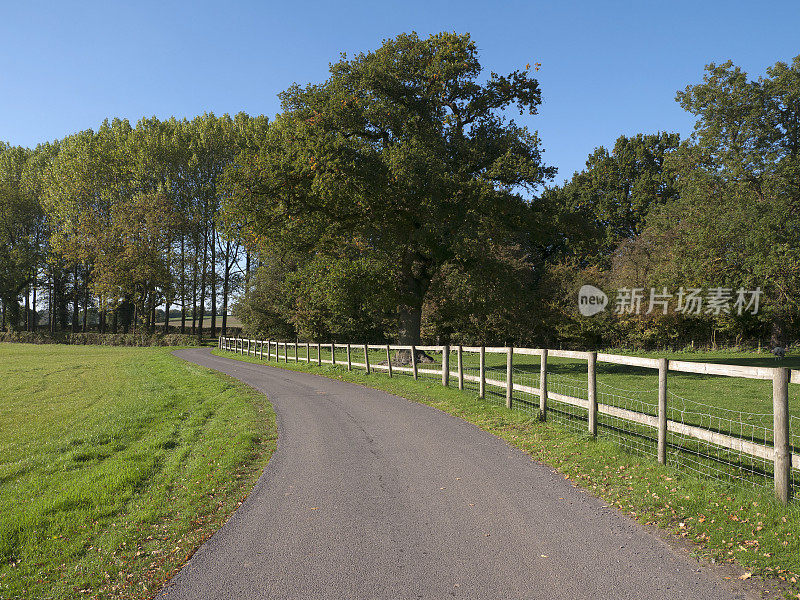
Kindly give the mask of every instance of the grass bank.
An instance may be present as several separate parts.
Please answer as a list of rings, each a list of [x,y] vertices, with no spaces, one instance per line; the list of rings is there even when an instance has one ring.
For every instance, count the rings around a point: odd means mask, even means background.
[[[786,593],[799,594],[800,567],[800,500],[796,500],[787,507],[777,502],[769,488],[749,487],[704,479],[684,470],[659,465],[651,460],[627,453],[613,442],[570,431],[555,423],[537,421],[532,414],[507,410],[504,405],[480,399],[474,391],[443,387],[434,379],[415,380],[401,374],[391,378],[381,373],[366,374],[361,371],[348,372],[344,367],[287,362],[264,361],[264,363],[292,370],[299,370],[388,391],[413,401],[421,402],[462,418],[524,450],[535,459],[553,467],[577,485],[588,490],[642,523],[656,526],[682,540],[694,542],[691,546],[694,553],[715,563],[737,563],[746,568],[748,573],[785,586]],[[256,358],[215,350],[214,354],[256,363],[263,362]]]
[[[219,528],[247,494],[274,450],[276,437],[274,414],[265,397],[237,382],[174,357],[166,348],[128,348],[0,344],[0,598],[148,598],[182,565],[203,540]]]

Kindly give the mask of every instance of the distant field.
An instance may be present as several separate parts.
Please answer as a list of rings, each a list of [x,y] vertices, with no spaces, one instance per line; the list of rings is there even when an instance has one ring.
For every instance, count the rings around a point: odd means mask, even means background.
[[[231,316],[227,316],[227,327],[241,328],[241,323],[238,318]],[[211,328],[211,317],[205,316],[202,327],[207,328]],[[179,327],[181,323],[181,318],[170,318],[170,325]],[[222,324],[222,317],[217,315],[216,322],[216,326],[219,328]],[[191,316],[187,314],[186,325],[187,327],[191,327]]]
[[[276,434],[273,412],[265,398],[242,385],[170,355],[168,349],[9,344],[0,344],[0,598],[58,598],[96,597],[149,598],[203,540],[216,530],[250,489],[274,449]]]

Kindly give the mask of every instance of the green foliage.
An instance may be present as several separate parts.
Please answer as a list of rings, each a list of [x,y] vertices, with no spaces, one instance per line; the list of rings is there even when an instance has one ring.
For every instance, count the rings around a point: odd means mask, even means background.
[[[574,175],[571,181],[559,189],[551,191],[567,210],[574,212],[577,219],[573,226],[565,231],[572,243],[573,252],[583,255],[588,262],[608,266],[610,258],[618,244],[636,237],[641,231],[650,210],[665,203],[677,196],[675,177],[665,166],[665,161],[678,148],[679,134],[658,133],[651,135],[638,134],[632,137],[621,136],[617,140],[612,151],[600,146],[587,158],[585,170]]]
[[[19,321],[19,296],[34,277],[34,269],[40,257],[39,237],[41,233],[42,215],[41,207],[26,185],[26,167],[32,151],[19,147],[9,147],[0,142],[0,299],[6,308],[11,327],[16,328]]]
[[[143,333],[116,334],[59,332],[53,333],[38,331],[16,331],[4,332],[0,331],[0,343],[55,344],[118,346],[138,346],[142,347],[157,346],[198,346],[197,337],[188,335],[177,334]]]
[[[538,136],[504,118],[503,111],[511,106],[534,115],[541,99],[537,81],[521,70],[502,77],[493,73],[482,85],[476,46],[468,35],[441,33],[424,40],[410,33],[386,41],[379,49],[331,64],[329,79],[323,83],[291,87],[281,95],[284,112],[277,117],[259,151],[242,153],[228,175],[230,195],[222,211],[226,221],[249,223],[247,229],[260,244],[289,249],[309,257],[327,256],[336,261],[342,244],[361,243],[367,256],[392,265],[396,276],[375,310],[393,300],[400,339],[419,341],[422,309],[432,283],[446,265],[476,261],[482,253],[471,245],[484,238],[499,244],[507,243],[526,221],[529,207],[519,192],[535,189],[554,174],[554,168],[542,166]]]

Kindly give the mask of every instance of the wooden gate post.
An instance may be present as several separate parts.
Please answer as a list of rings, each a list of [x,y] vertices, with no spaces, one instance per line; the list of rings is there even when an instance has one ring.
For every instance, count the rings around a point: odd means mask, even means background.
[[[540,407],[539,405],[540,412],[539,417],[542,421],[546,420],[547,408],[547,361],[548,351],[547,347],[542,349],[540,364]]]
[[[463,391],[464,387],[463,364],[462,350],[462,346],[460,344],[457,348],[457,355],[458,385],[458,389]]]
[[[592,437],[596,437],[597,433],[597,412],[598,406],[597,397],[596,374],[596,366],[597,352],[593,351],[588,354],[587,369],[588,411],[588,432]]]
[[[481,344],[479,354],[479,397],[483,399],[485,396],[485,346]]]
[[[506,407],[511,410],[513,401],[513,347],[507,347],[506,384]]]
[[[335,366],[336,365],[335,354],[335,343],[331,343],[331,351],[332,357],[331,362],[332,366]]]
[[[318,366],[322,366],[321,351],[321,343],[317,342],[317,360]]]
[[[366,373],[369,374],[371,370],[370,367],[368,349],[368,345],[364,344],[365,363]]]
[[[659,464],[666,464],[667,432],[667,383],[668,361],[666,358],[660,358],[658,369],[659,375],[658,408],[658,443],[657,456]]]
[[[449,345],[445,345],[443,348],[442,365],[442,385],[446,387],[449,386]]]
[[[416,352],[416,346],[412,345],[411,348],[412,367],[413,377],[415,380],[418,379],[418,372]]]
[[[388,373],[390,378],[393,376],[390,349],[390,345],[386,344],[386,349],[387,363]]]
[[[351,361],[351,346],[349,342],[348,342],[346,346],[347,364],[347,370],[350,371],[352,370]]]
[[[774,483],[776,496],[782,503],[788,503],[790,497],[791,473],[791,458],[789,442],[788,392],[789,368],[775,368],[773,372],[773,401],[774,423],[773,443],[774,449]]]

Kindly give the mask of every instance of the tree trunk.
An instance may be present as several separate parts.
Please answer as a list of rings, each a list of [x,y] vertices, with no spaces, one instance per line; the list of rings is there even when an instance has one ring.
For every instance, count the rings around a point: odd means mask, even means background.
[[[55,333],[55,319],[54,288],[53,277],[52,272],[48,272],[48,329],[51,333]]]
[[[204,231],[203,238],[203,251],[201,267],[200,295],[199,306],[199,319],[198,338],[202,338],[204,325],[206,292],[208,247],[207,231]]]
[[[180,330],[181,334],[185,334],[186,324],[186,304],[185,281],[185,236],[181,236],[181,275],[180,279],[181,293],[181,321]]]
[[[216,327],[217,299],[216,294],[216,232],[214,224],[212,220],[211,233],[211,283],[210,287],[211,303],[211,338],[217,338]]]
[[[250,272],[251,258],[249,250],[246,250],[246,254],[245,277],[245,291],[244,289],[245,294],[248,292],[249,288]]]
[[[89,297],[89,290],[88,271],[88,267],[85,273],[84,284],[84,299],[83,306],[84,310],[82,326],[82,330],[85,334],[88,330],[88,319]]]
[[[230,265],[228,261],[230,253],[230,241],[227,245],[228,248],[228,252],[225,258],[225,267],[223,277],[223,281],[222,300],[223,304],[222,309],[222,334],[223,336],[227,335],[227,323],[228,301],[228,295],[230,272]]]
[[[778,348],[784,348],[785,334],[784,322],[782,316],[777,315],[772,318],[770,341],[771,349]]]
[[[25,331],[31,331],[30,324],[30,286],[27,287],[25,294],[25,308],[24,325]]]
[[[192,317],[191,332],[193,336],[196,332],[197,304],[197,258],[195,255],[195,260],[193,261],[192,284]]]
[[[79,329],[79,296],[80,298],[78,282],[78,269],[76,265],[73,275],[73,302],[72,325],[72,332],[77,333]]]
[[[38,272],[34,276],[33,292],[32,301],[32,327],[31,331],[36,331],[38,323],[38,315],[36,307],[37,305],[37,284]]]
[[[420,345],[422,312],[425,296],[430,285],[429,268],[429,263],[407,257],[404,261],[403,270],[403,284],[401,304],[398,308],[399,334],[399,345]],[[398,362],[402,364],[411,363],[410,351],[400,351],[397,356]],[[423,352],[417,351],[418,362],[430,362],[432,358]]]

